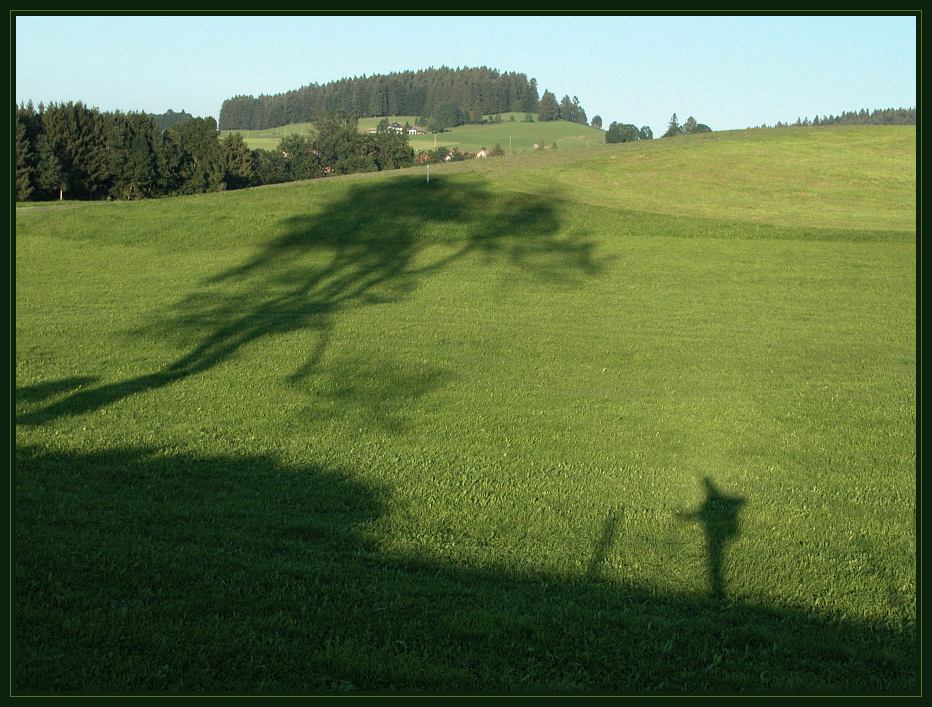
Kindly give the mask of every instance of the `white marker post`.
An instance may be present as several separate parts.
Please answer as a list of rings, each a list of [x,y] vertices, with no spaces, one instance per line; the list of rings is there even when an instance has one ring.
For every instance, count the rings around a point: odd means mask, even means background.
[[[429,184],[430,179],[429,172],[429,165],[430,163],[428,161],[427,166],[427,183]]]

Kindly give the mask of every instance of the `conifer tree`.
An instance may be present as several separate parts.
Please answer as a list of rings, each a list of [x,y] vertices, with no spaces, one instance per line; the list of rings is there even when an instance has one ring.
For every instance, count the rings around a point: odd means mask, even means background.
[[[29,141],[25,122],[17,117],[16,124],[16,200],[21,201],[28,200],[34,190],[33,184],[34,172],[32,148]]]
[[[238,189],[249,185],[254,177],[253,155],[239,132],[228,135],[221,140],[221,158],[224,170],[224,182],[227,189]]]
[[[680,125],[678,121],[676,113],[674,113],[671,118],[668,126],[667,130],[662,137],[665,138],[680,135],[683,133],[683,129]]]
[[[560,108],[553,93],[545,89],[538,108],[538,120],[541,122],[557,120],[560,116]]]
[[[64,192],[68,190],[68,175],[49,137],[44,132],[39,138],[37,145],[38,162],[37,167],[37,185],[48,194],[56,196],[62,201]]]

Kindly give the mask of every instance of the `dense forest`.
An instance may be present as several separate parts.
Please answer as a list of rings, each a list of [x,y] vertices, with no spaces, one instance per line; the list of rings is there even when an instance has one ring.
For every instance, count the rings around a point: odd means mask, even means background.
[[[442,67],[342,79],[322,85],[314,84],[280,94],[253,96],[239,96],[223,101],[218,124],[221,130],[273,128],[292,123],[314,121],[322,116],[337,114],[356,118],[395,115],[434,116],[447,106],[455,106],[467,116],[466,122],[477,122],[485,115],[511,111],[537,112],[539,101],[537,82],[523,73],[503,72],[485,67],[455,69]]]
[[[179,123],[192,120],[196,117],[183,110],[178,113],[169,108],[164,114],[148,114],[156,120],[156,122],[160,129],[164,131]]]
[[[768,128],[843,125],[916,125],[916,108],[888,108],[869,111],[865,108],[858,111],[844,111],[839,116],[830,115],[821,117],[817,115],[810,121],[808,117],[804,118],[797,118],[796,123],[791,123],[779,121],[772,125],[763,124],[755,127]]]
[[[168,195],[191,194],[356,172],[398,168],[414,164],[414,153],[405,136],[392,133],[359,134],[355,120],[319,119],[314,138],[292,135],[283,139],[276,151],[250,150],[238,133],[220,139],[216,122],[212,117],[181,120],[163,132],[154,116],[143,113],[102,112],[78,102],[35,107],[30,103],[16,107],[16,200],[79,199],[135,199]]]

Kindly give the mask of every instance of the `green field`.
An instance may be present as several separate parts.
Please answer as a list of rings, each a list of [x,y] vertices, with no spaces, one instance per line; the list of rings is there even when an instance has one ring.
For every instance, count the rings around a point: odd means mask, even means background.
[[[463,150],[475,152],[484,147],[492,148],[495,144],[499,144],[507,151],[531,151],[535,144],[542,144],[547,149],[551,149],[554,142],[558,149],[592,147],[605,143],[605,133],[592,127],[563,121],[541,122],[516,122],[522,120],[518,117],[515,122],[508,122],[480,125],[464,125],[436,135],[412,136],[409,141],[416,151],[434,148],[436,136],[436,145],[455,146]]]
[[[503,123],[479,125],[463,125],[442,133],[410,137],[409,142],[416,151],[432,149],[437,146],[455,146],[460,149],[475,152],[484,147],[492,148],[496,143],[510,151],[530,151],[535,144],[542,144],[549,150],[555,142],[558,148],[579,148],[605,143],[604,131],[566,121],[538,122],[523,122],[524,113],[503,113]],[[313,123],[297,123],[265,130],[248,130],[222,131],[221,134],[240,132],[251,149],[274,149],[282,137],[289,134],[314,135]],[[361,118],[358,122],[360,132],[374,130],[381,118]],[[389,121],[414,124],[417,116],[390,116]],[[515,122],[509,122],[509,116],[515,116]]]
[[[16,211],[16,400],[13,691],[226,691],[767,692],[912,692],[916,690],[916,129],[861,127],[747,131],[517,155],[447,165],[407,170],[140,202],[70,203]]]
[[[221,137],[234,133],[238,133],[242,135],[248,146],[252,149],[259,149],[272,150],[276,148],[283,137],[293,134],[311,136],[317,134],[313,122],[301,122],[273,128],[257,130],[226,130],[220,131]],[[367,132],[375,129],[382,118],[378,117],[360,118],[358,122],[358,129],[362,132]],[[418,116],[389,116],[389,122],[395,121],[402,124],[409,123],[413,125]]]
[[[257,130],[220,130],[221,137],[231,134],[237,133],[241,134],[248,146],[252,149],[272,150],[276,148],[283,137],[294,134],[303,135],[316,135],[313,122],[304,122],[273,128]]]

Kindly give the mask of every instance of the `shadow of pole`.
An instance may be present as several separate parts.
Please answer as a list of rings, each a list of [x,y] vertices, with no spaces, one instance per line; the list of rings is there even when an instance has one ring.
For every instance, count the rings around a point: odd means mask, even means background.
[[[619,522],[623,514],[623,508],[609,513],[604,521],[601,535],[594,549],[586,574],[587,578],[591,581],[596,581],[599,577],[602,566],[607,558],[614,544]]]

